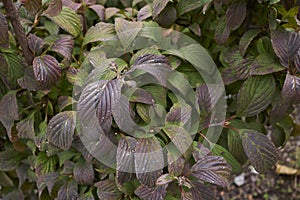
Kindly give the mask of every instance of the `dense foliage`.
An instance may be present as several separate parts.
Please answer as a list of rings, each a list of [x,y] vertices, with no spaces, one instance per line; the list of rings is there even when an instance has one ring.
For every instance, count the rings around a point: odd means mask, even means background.
[[[299,29],[300,21],[299,1],[257,0],[61,0],[24,0],[20,1],[2,0],[0,6],[0,198],[5,199],[157,199],[215,199],[211,188],[212,184],[224,187],[228,184],[231,173],[240,173],[244,164],[251,164],[260,173],[272,168],[277,160],[276,149],[285,145],[291,134],[296,134],[300,112],[294,106],[300,103],[300,38]],[[220,71],[220,79],[225,86],[208,81],[218,81],[218,73],[215,67]]]

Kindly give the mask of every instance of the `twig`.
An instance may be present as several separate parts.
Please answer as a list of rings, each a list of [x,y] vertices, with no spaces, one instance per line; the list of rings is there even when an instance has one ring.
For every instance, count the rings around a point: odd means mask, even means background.
[[[23,28],[20,22],[20,18],[18,12],[15,7],[12,0],[3,0],[3,4],[5,9],[7,18],[9,19],[12,25],[16,35],[16,37],[22,49],[22,52],[25,59],[28,65],[32,65],[33,55],[31,52],[28,47],[27,39]]]

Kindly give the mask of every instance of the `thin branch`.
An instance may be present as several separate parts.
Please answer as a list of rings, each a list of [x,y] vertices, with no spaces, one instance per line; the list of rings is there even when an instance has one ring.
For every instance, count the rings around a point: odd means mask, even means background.
[[[28,47],[27,39],[23,28],[20,22],[20,18],[18,12],[15,7],[13,3],[13,0],[3,0],[3,4],[5,9],[7,18],[9,19],[14,29],[16,36],[17,39],[22,49],[22,52],[25,59],[28,65],[32,65],[33,55],[32,53]]]

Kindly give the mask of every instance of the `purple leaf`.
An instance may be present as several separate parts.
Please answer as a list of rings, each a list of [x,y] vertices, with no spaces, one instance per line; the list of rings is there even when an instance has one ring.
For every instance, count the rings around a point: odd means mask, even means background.
[[[60,200],[73,199],[77,199],[79,196],[78,192],[77,189],[78,191],[78,186],[76,182],[74,181],[70,181],[62,185],[58,192],[57,198],[54,200]]]
[[[171,67],[166,57],[161,55],[147,54],[144,55],[139,57],[135,62],[131,70],[129,71],[132,73],[136,70],[141,72],[148,73],[153,76],[157,79],[161,85],[166,86],[169,75],[170,77],[171,71]],[[142,74],[138,74],[139,76]],[[143,79],[145,78],[144,76]]]
[[[224,158],[217,156],[208,156],[203,158],[202,158],[196,162],[197,163],[193,165],[191,169],[192,173],[191,175],[203,181],[221,186],[221,187],[225,187],[229,184],[228,183],[227,177],[229,176],[231,172],[231,168],[230,167],[226,162]]]
[[[119,200],[122,196],[122,194],[118,189],[114,181],[108,180],[103,180],[105,181],[101,181],[94,184],[95,187],[97,187],[97,194],[100,200]]]
[[[12,126],[13,128],[14,121],[19,119],[18,107],[16,95],[16,94],[15,90],[14,92],[11,92],[2,97],[2,98],[0,101],[0,120],[3,125],[6,129],[7,135],[8,135],[10,140],[12,139],[11,130]]]
[[[0,28],[1,26],[0,33],[0,46],[2,47],[7,48],[9,47],[9,43],[8,26],[7,21],[5,16],[1,13],[0,14]]]
[[[135,172],[134,159],[134,154],[136,146],[137,141],[135,138],[127,136],[128,137],[121,138],[118,145],[116,160],[117,160],[116,176],[116,180],[119,185],[123,185],[126,181],[127,182],[131,181],[134,176],[133,173]]]
[[[44,46],[45,44],[44,40],[41,38],[33,34],[30,34],[28,38],[28,45],[29,49],[33,52],[34,56],[41,54]]]
[[[152,138],[143,138],[139,139],[136,145],[135,154],[135,167],[136,175],[138,179],[142,184],[146,186],[151,187],[155,186],[155,182],[158,177],[162,174],[162,170],[164,166],[164,161],[162,149],[159,142],[158,141],[155,137],[150,137]]]
[[[60,35],[58,40],[52,45],[51,50],[56,52],[60,54],[66,58],[66,59],[71,60],[72,53],[74,46],[74,41],[72,37],[73,36],[67,35]]]
[[[46,135],[48,139],[51,144],[64,150],[68,150],[71,147],[74,133],[76,124],[75,117],[75,112],[73,111],[65,111],[57,114],[50,120],[48,126]]]
[[[285,105],[299,104],[300,102],[300,78],[296,76],[288,74],[287,73],[286,77],[281,93],[282,100]]]
[[[185,164],[185,160],[182,156],[182,154],[178,151],[176,147],[171,145],[168,145],[167,150],[168,168],[168,172],[173,175],[178,176],[182,174]]]
[[[74,177],[74,178],[78,184],[85,185],[92,185],[94,182],[95,177],[92,163],[86,163],[85,161],[81,160],[75,164],[73,171]]]
[[[30,1],[26,1],[24,4],[24,8],[25,7],[28,13],[28,14],[33,16],[37,14],[38,12],[42,7],[42,0],[28,0]]]
[[[219,20],[218,24],[215,30],[215,35],[214,37],[217,44],[221,45],[225,44],[225,43],[229,37],[230,35],[230,31],[229,27],[228,27],[226,22],[225,17],[221,17]]]
[[[44,11],[44,14],[45,12],[48,16],[53,17],[60,14],[60,13],[62,9],[62,0],[52,0],[47,9],[47,10]]]
[[[212,185],[208,185],[200,182],[194,181],[192,181],[192,185],[191,192],[193,199],[200,199],[211,200],[215,200],[216,198],[215,190],[214,189]]]
[[[149,5],[146,5],[138,11],[137,17],[139,21],[142,21],[148,18],[152,15],[152,10],[151,5],[147,4]]]
[[[80,3],[75,3],[74,1],[70,0],[62,0],[63,7],[64,6],[66,6],[70,8],[75,11],[76,11],[83,5]]]
[[[149,188],[149,187],[143,185],[138,187],[134,192],[138,197],[144,200],[160,200],[165,198],[167,192],[166,189],[168,185],[166,183],[165,185],[154,187]]]
[[[300,50],[299,48],[297,55],[295,59],[295,66],[299,73],[300,71]]]
[[[269,140],[267,136],[254,130],[246,129],[240,129],[239,132],[241,134],[243,147],[245,152],[247,156],[250,160],[253,166],[257,171],[262,173],[265,172],[275,165],[277,161],[277,150],[274,144]]]
[[[236,1],[231,4],[226,12],[226,19],[227,25],[231,30],[235,30],[240,27],[244,20],[246,16],[247,11],[246,7],[247,3],[245,0],[239,0],[241,1]]]
[[[105,10],[104,6],[100,5],[93,5],[88,8],[90,8],[97,14],[101,22],[104,22],[105,20]]]
[[[160,176],[156,181],[156,185],[165,185],[173,181],[174,179],[175,181],[175,177],[173,175],[169,174],[164,174]]]
[[[228,85],[235,82],[239,80],[243,80],[249,77],[250,69],[250,67],[252,63],[252,59],[250,58],[244,58],[240,55],[238,51],[235,52],[229,55],[230,57],[229,62],[229,66],[231,67],[225,68],[222,72],[222,78],[224,82],[225,85]]]
[[[28,117],[22,120],[16,124],[16,128],[18,132],[18,137],[21,138],[27,138],[33,140],[34,140],[35,136],[34,125],[34,114],[33,114]]]
[[[291,65],[293,65],[296,57],[299,50],[300,42],[300,34],[295,32],[283,31],[276,30],[272,32],[271,33],[271,40],[273,48],[276,54],[279,58],[282,65],[287,68],[291,68]]]
[[[166,116],[166,122],[168,123],[172,123],[177,124],[182,126],[188,122],[190,120],[191,116],[191,107],[187,104],[183,104],[177,103],[173,105],[170,110]]]
[[[42,55],[44,56],[35,57],[33,61],[33,67],[35,79],[40,83],[50,86],[51,86],[57,83],[57,82],[60,78],[61,74],[61,67],[60,67],[58,62],[53,56],[47,55]]]
[[[154,101],[152,94],[147,91],[140,88],[136,88],[136,89],[133,93],[130,98],[130,102],[142,103],[147,104],[153,105],[155,103],[155,99]]]
[[[169,0],[154,0],[153,3],[152,7],[153,13],[153,18],[156,18],[166,6],[168,4]]]
[[[197,142],[196,145],[193,146],[193,150],[192,153],[193,157],[196,162],[201,159],[205,157],[206,156],[211,154],[210,150],[204,146],[204,145],[199,142]]]
[[[57,172],[52,172],[54,173],[49,173],[37,176],[37,187],[39,195],[39,197],[40,197],[45,187],[47,187],[49,193],[50,195],[55,184],[59,177],[59,173]]]

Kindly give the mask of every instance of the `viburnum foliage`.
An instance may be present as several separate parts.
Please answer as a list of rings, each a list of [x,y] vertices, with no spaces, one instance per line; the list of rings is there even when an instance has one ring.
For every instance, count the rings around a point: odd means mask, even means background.
[[[277,161],[277,148],[283,147],[292,134],[298,134],[295,127],[299,126],[300,82],[300,1],[276,0],[44,0],[1,0],[0,8],[0,198],[4,200],[17,199],[84,199],[88,200],[137,199],[157,200],[162,199],[215,199],[213,186],[226,187],[231,180],[231,175],[241,173],[243,165],[252,165],[260,174],[272,169]],[[217,94],[220,88],[209,85],[194,66],[201,65],[203,71],[209,71],[212,59],[216,65],[225,90],[222,98],[225,102],[224,120],[215,122],[214,108],[221,99]],[[178,34],[168,40],[175,30],[195,42],[174,48],[181,41]],[[96,135],[91,134],[83,140],[82,130],[91,131],[88,127],[93,125],[102,129]],[[220,131],[220,135],[215,141],[207,135]],[[140,41],[149,41],[148,47],[137,48]],[[170,45],[167,50],[150,42]],[[181,101],[181,96],[190,101],[195,107]],[[139,127],[150,128],[146,135]],[[101,162],[101,158],[106,158],[110,166]],[[194,94],[191,98],[187,90]],[[121,49],[124,54],[117,54]],[[153,170],[149,165],[157,167]],[[174,86],[172,91],[168,86]]]

